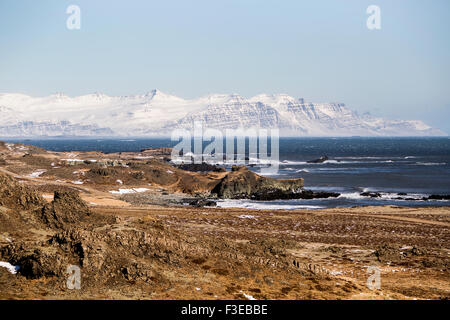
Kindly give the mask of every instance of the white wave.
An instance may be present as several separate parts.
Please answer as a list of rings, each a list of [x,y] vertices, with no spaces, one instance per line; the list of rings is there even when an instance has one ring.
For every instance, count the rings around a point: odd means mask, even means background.
[[[442,163],[426,162],[416,162],[415,165],[431,166],[435,166],[446,165],[446,163]]]
[[[381,195],[379,197],[375,197],[365,196],[361,195],[361,192],[352,192],[348,193],[342,193],[338,198],[344,199],[357,200],[362,200],[364,199],[373,201],[376,200],[382,201],[385,200],[393,200],[398,201],[402,199],[396,199],[399,198],[407,198],[414,199],[414,201],[421,201],[423,197],[427,197],[427,195],[418,193],[409,193],[406,195],[401,196],[396,193],[382,192],[378,192]],[[370,188],[364,188],[362,192],[377,192],[372,189]]]
[[[361,196],[359,192],[354,192],[352,193],[342,193],[338,198],[352,199],[355,200],[367,198],[368,197]]]
[[[359,156],[354,157],[348,156],[350,157],[335,157],[335,159],[355,159],[359,160],[370,159],[383,159],[400,158],[398,157],[392,157],[370,156],[363,156],[357,157]]]
[[[244,208],[248,209],[269,210],[285,210],[308,209],[319,209],[326,208],[323,206],[294,204],[290,203],[282,204],[280,201],[275,204],[270,202],[266,202],[246,200],[223,200],[217,202],[217,207],[226,208]]]

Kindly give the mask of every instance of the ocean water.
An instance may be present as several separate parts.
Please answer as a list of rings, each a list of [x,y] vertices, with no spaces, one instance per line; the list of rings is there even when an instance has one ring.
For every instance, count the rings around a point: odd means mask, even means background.
[[[355,137],[351,138],[280,138],[279,172],[271,177],[279,178],[304,178],[306,189],[341,192],[340,198],[329,199],[269,201],[228,200],[217,203],[224,207],[240,207],[266,209],[281,208],[279,209],[349,207],[367,205],[393,205],[419,207],[432,206],[450,206],[450,201],[423,201],[395,200],[399,193],[407,193],[407,197],[417,199],[434,194],[450,194],[450,138],[369,138]],[[178,142],[167,139],[125,139],[5,139],[9,141],[29,144],[55,151],[81,151],[96,150],[106,152],[116,152],[137,151],[151,147],[172,147]],[[305,162],[326,155],[331,159],[318,165]],[[381,198],[370,198],[359,195],[366,191],[383,193]],[[252,170],[259,172],[261,167],[255,166]],[[257,155],[246,155],[251,158]]]

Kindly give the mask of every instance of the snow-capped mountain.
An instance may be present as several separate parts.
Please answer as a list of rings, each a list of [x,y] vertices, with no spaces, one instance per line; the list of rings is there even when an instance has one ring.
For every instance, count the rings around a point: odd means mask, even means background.
[[[98,93],[75,97],[69,97],[63,94],[56,94],[45,97],[33,97],[21,94],[0,94],[0,136],[21,136],[25,137],[38,136],[169,136],[174,129],[192,129],[194,121],[201,121],[205,127],[219,129],[279,128],[282,136],[444,136],[448,135],[419,121],[389,120],[373,117],[367,114],[360,115],[340,103],[311,103],[282,94],[276,95],[259,95],[248,99],[235,94],[215,94],[195,99],[188,100],[154,90],[144,95],[124,96],[113,97]]]

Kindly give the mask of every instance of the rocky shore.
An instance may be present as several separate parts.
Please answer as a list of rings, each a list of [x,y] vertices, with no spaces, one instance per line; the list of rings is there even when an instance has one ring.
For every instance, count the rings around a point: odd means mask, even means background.
[[[51,152],[30,146],[0,143],[0,299],[246,299],[248,295],[260,299],[448,299],[450,208],[407,209],[396,207],[369,207],[321,210],[257,210],[214,207],[217,199],[246,199],[263,200],[324,197],[337,197],[337,193],[312,192],[304,189],[304,179],[274,179],[260,176],[243,166],[233,167],[230,171],[199,167],[195,170],[184,170],[167,162],[167,150],[144,150],[140,153],[104,154],[96,152]],[[366,286],[367,274],[366,266],[375,266],[381,270],[383,284],[381,290],[371,290]],[[67,287],[68,267],[80,268],[81,288],[75,291]]]

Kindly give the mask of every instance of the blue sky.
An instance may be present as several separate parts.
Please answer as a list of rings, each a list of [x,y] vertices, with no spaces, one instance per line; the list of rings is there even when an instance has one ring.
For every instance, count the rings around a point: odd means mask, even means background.
[[[111,95],[142,94],[156,88],[188,99],[211,93],[238,93],[247,97],[262,93],[285,93],[314,102],[336,101],[345,103],[353,109],[393,119],[421,119],[450,133],[450,0],[423,1],[419,0],[345,0],[287,1],[257,0],[147,1],[78,0],[66,1],[42,0],[0,0],[0,92],[18,92],[41,96],[61,91],[72,96],[98,91]],[[73,3],[81,8],[81,30],[66,29],[66,8]],[[366,9],[371,3],[381,8],[381,30],[368,30]]]

